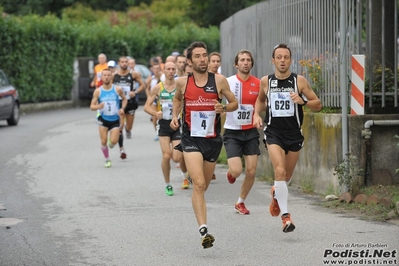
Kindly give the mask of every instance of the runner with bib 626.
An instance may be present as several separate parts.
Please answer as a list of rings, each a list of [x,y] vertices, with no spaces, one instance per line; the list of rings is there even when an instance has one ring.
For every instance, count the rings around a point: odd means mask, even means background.
[[[272,216],[281,216],[283,224],[283,233],[292,232],[295,228],[288,211],[288,184],[290,183],[293,172],[299,157],[299,152],[303,145],[304,138],[302,134],[301,128],[303,121],[303,112],[302,108],[306,105],[311,111],[320,111],[322,107],[321,102],[312,89],[308,81],[302,76],[291,72],[289,68],[292,62],[292,57],[290,48],[285,44],[279,44],[273,49],[272,56],[272,62],[275,67],[275,73],[261,78],[260,91],[255,105],[254,124],[257,128],[262,128],[262,119],[259,113],[266,108],[264,135],[264,139],[274,170],[275,181],[271,191],[272,200],[269,209]]]

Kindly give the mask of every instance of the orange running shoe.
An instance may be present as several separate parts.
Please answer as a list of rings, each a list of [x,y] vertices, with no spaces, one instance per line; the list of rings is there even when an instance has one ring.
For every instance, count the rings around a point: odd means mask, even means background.
[[[271,192],[272,200],[269,207],[270,214],[274,217],[278,216],[280,213],[281,212],[279,207],[278,202],[274,197],[275,193],[275,189],[274,186],[271,188]]]
[[[292,221],[290,217],[290,214],[288,213],[286,214],[285,214],[281,216],[283,224],[283,232],[286,233],[294,231],[295,227],[295,226]]]
[[[183,189],[189,189],[189,180],[188,179],[184,179],[181,187]]]

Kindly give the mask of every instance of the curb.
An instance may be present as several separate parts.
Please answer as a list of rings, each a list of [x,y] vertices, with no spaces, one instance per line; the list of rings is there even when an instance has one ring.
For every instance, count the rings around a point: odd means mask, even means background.
[[[37,103],[21,104],[20,107],[20,113],[22,114],[39,111],[45,110],[49,110],[60,109],[70,108],[74,106],[74,104],[72,100],[67,100],[69,101],[59,101],[49,102]]]

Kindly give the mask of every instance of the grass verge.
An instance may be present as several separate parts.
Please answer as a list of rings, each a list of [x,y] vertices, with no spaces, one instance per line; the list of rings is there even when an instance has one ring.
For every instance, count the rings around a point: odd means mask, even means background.
[[[370,205],[358,203],[352,203],[340,202],[337,200],[333,201],[322,202],[322,206],[327,208],[339,210],[354,214],[366,220],[381,221],[396,220],[399,222],[398,212],[392,217],[392,211],[395,211],[395,207],[388,208],[381,204],[370,204]],[[387,198],[392,200],[395,206],[399,199],[399,185],[386,186],[376,185],[361,188],[359,193],[364,194],[368,196],[374,195],[380,198]]]

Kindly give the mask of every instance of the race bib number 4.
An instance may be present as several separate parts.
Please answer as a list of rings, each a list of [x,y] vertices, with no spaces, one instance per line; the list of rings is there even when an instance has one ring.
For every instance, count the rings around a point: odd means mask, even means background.
[[[214,136],[214,124],[216,116],[216,115],[215,111],[191,111],[191,136],[194,137],[203,137]]]
[[[294,103],[291,98],[290,93],[291,92],[278,92],[274,93],[271,93],[271,104],[272,116],[275,117],[286,117],[293,116],[294,114]]]
[[[237,125],[250,125],[252,124],[252,120],[254,108],[252,105],[248,104],[239,104],[239,106],[237,110],[233,112],[234,123]]]

